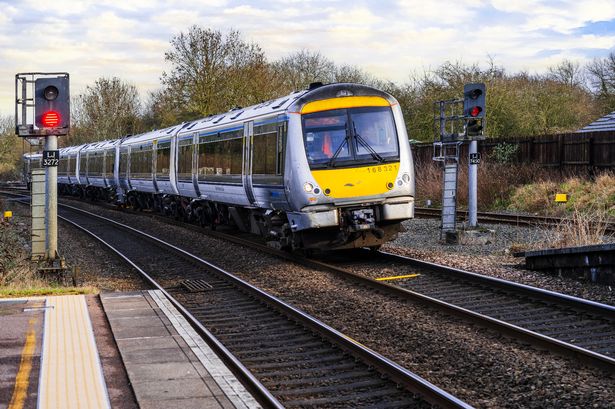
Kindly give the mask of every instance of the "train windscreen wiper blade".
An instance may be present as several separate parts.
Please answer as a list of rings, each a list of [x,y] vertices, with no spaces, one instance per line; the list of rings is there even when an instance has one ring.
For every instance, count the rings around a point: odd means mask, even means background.
[[[356,130],[356,127],[353,121],[353,125],[355,137],[360,144],[371,154],[371,156],[379,162],[382,163],[386,160],[380,155],[365,141]]]
[[[345,129],[345,135],[344,140],[343,140],[327,163],[326,167],[333,167],[333,165],[335,161],[341,152],[345,144],[348,144],[349,149],[350,147],[349,142],[349,138],[350,136],[348,130],[347,124],[346,123],[344,127]]]
[[[349,136],[347,132],[345,137],[343,141],[342,142],[338,147],[330,159],[327,163],[327,167],[333,167],[333,165],[335,161],[341,152],[344,145],[348,143]]]

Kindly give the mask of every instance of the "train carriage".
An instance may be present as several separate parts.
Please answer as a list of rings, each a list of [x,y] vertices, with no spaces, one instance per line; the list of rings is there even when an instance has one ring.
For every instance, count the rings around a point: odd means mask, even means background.
[[[82,176],[78,165],[86,166],[87,184],[97,189],[105,188],[115,191],[116,200],[138,207],[148,207],[214,227],[222,223],[235,224],[239,229],[263,235],[273,246],[310,249],[336,249],[356,247],[376,247],[393,238],[401,228],[401,221],[413,217],[414,203],[414,176],[411,152],[399,104],[391,95],[371,87],[357,84],[340,83],[311,87],[284,97],[175,126],[121,139],[88,145],[78,150],[77,174]]]

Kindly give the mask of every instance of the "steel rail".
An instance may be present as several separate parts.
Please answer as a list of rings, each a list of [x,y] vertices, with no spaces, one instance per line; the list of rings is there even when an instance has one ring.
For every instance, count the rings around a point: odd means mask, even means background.
[[[570,221],[570,219],[551,216],[547,216],[525,215],[493,212],[477,212],[479,222],[500,224],[534,226],[556,226],[562,223]],[[435,208],[431,208],[415,207],[415,216],[419,217],[438,218],[441,216],[441,209]],[[609,221],[604,222],[605,228],[605,232],[610,234],[615,233],[615,222]],[[467,217],[469,211],[461,210],[457,210],[457,217]]]
[[[572,357],[615,374],[615,359],[510,323],[401,287],[375,280],[331,264],[278,250],[251,240],[221,232],[202,228],[187,223],[174,221],[160,216],[161,220],[169,220],[169,223],[180,226],[241,245],[251,247],[276,257],[299,263],[305,266],[338,274],[357,282],[383,292],[411,299],[447,312],[483,326],[489,327],[507,335],[564,356]],[[465,276],[464,278],[482,282],[486,285],[525,294],[536,299],[551,302],[603,316],[607,319],[615,320],[615,307],[551,291],[478,274],[450,267],[384,252],[378,252],[377,254],[411,264],[417,267],[448,274]],[[160,217],[155,214],[150,214],[149,217]]]
[[[259,402],[269,408],[274,408],[283,409],[284,407],[224,345],[185,308],[170,294],[148,274],[120,251],[112,245],[85,227],[63,216],[59,215],[57,217],[91,236],[105,246],[133,268],[152,286],[163,293],[167,298],[187,320],[194,329],[205,339],[208,344],[231,370],[243,380],[248,389]],[[105,218],[74,207],[60,204],[60,206],[72,208],[72,210],[78,210],[93,217]],[[106,221],[122,225],[107,218]],[[127,226],[122,226],[137,232],[137,230]],[[27,202],[20,202],[23,204],[30,204]],[[8,192],[0,192],[5,195]]]
[[[396,363],[381,355],[340,332],[279,299],[257,288],[217,266],[165,241],[129,226],[99,215],[65,204],[60,206],[76,211],[136,233],[169,248],[174,251],[205,265],[209,268],[223,275],[238,286],[272,304],[328,339],[362,358],[369,364],[390,376],[409,390],[419,395],[432,404],[446,408],[471,408],[471,406]],[[195,328],[200,333],[210,340],[213,348],[222,353],[224,358],[250,382],[250,389],[254,389],[263,400],[272,407],[283,407],[237,359],[190,313],[152,278],[114,247],[87,229],[62,216],[58,216],[96,238],[136,269],[154,286],[162,291],[189,321]]]
[[[578,359],[586,363],[606,370],[615,374],[615,359],[545,335],[521,327],[408,289],[375,280],[342,268],[320,261],[283,252],[250,240],[215,231],[208,230],[189,224],[181,222],[172,222],[228,241],[258,249],[274,256],[286,259],[310,267],[342,275],[356,282],[393,295],[411,299],[432,306],[481,325],[495,329],[512,337],[523,340],[556,353]],[[613,319],[615,307],[571,296],[491,277],[481,275],[445,266],[384,252],[378,252],[377,254],[433,271],[454,275],[462,275],[466,278],[511,291],[516,291],[541,300],[563,304],[573,308],[580,309],[590,313],[603,315],[607,319]],[[150,217],[157,217],[152,213]]]
[[[297,260],[311,267],[319,268],[336,274],[340,274],[354,281],[370,287],[379,291],[408,299],[414,300],[468,320],[477,324],[491,328],[512,337],[529,342],[537,346],[565,356],[572,357],[586,363],[606,370],[615,374],[615,359],[545,335],[444,301],[395,285],[377,281],[373,279],[333,265],[312,259],[305,259],[297,258]],[[576,300],[580,301],[579,308],[593,310],[603,305],[598,303],[561,294],[563,302],[570,305]],[[557,293],[536,288],[538,296],[553,299]],[[416,260],[420,264],[428,268],[436,268],[443,272],[447,267]],[[605,312],[611,317],[613,313],[614,307],[604,305]],[[519,288],[529,293],[533,287],[518,284]],[[504,286],[507,281],[493,278],[493,283]],[[469,273],[469,274],[483,278],[479,274]]]

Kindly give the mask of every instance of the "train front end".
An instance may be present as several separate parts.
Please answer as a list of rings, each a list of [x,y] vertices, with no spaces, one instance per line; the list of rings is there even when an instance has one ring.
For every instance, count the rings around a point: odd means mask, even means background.
[[[364,85],[342,83],[322,86],[304,94],[289,109],[289,165],[286,184],[293,211],[288,212],[289,223],[298,246],[303,248],[336,249],[363,247],[376,248],[395,237],[401,229],[401,222],[414,216],[414,174],[411,152],[401,110],[396,100],[385,92]]]

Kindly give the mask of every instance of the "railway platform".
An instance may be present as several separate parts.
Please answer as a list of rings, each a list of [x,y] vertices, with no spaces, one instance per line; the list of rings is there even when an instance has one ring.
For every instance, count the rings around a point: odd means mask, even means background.
[[[255,408],[260,406],[215,354],[159,291],[144,291],[129,293],[112,293],[95,296],[74,295],[7,299],[0,299],[0,409],[41,408],[235,408]]]

